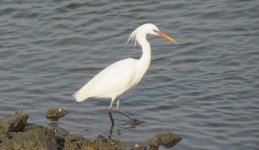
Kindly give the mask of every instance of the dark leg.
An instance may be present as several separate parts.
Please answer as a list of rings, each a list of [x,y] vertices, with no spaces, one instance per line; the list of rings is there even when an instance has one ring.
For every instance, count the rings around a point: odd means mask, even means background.
[[[111,111],[109,108],[109,115],[112,125],[113,126],[114,126],[114,122]]]
[[[140,123],[139,122],[138,120],[130,116],[126,113],[120,110],[120,105],[119,107],[120,100],[118,97],[116,104],[117,102],[117,111],[119,112],[130,119],[136,124]]]
[[[116,110],[130,119],[136,124],[138,124],[138,120],[130,116],[126,113],[122,111],[118,110]]]
[[[110,140],[112,137],[114,125],[114,121],[113,121],[111,113],[109,113],[111,121],[112,122],[111,127],[109,131],[109,136],[108,136]]]

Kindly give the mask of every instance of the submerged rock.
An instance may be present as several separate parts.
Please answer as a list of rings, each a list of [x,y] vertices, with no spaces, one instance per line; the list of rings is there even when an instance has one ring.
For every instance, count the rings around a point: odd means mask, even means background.
[[[69,135],[68,131],[64,130],[66,129],[60,128],[54,128],[56,140],[57,144],[58,150],[63,150],[64,149],[65,137]]]
[[[175,145],[180,141],[182,140],[182,138],[174,133],[170,132],[169,133],[157,134],[156,137],[158,137],[161,145],[163,145],[165,147],[169,148]]]
[[[7,140],[11,138],[12,137],[8,135],[10,134],[4,133],[0,133],[0,144],[4,142],[3,141]],[[0,150],[1,150],[1,149],[0,148]]]
[[[160,145],[162,145],[167,148],[173,147],[175,145],[180,141],[181,141],[182,138],[174,133],[170,132],[168,133],[164,133],[155,135],[154,137],[148,138],[146,139],[148,140],[146,140],[150,147],[150,149],[154,149],[152,150],[158,149]]]
[[[82,150],[87,149],[86,146],[87,148],[87,144],[90,140],[83,137],[79,135],[71,134],[65,137],[64,147],[64,150]]]
[[[97,136],[96,138],[92,139],[85,138],[79,135],[70,134],[65,138],[64,149],[65,150],[106,150],[147,150],[147,146],[140,144],[129,145],[128,143],[123,142],[119,140],[111,139],[107,138],[102,135]]]
[[[0,132],[5,133],[14,132],[18,132],[23,130],[28,118],[28,114],[27,114],[22,111],[18,111],[12,115],[6,117],[0,121]]]
[[[23,132],[13,132],[9,133],[10,138],[6,138],[0,143],[0,147],[1,147],[12,150],[26,150],[28,149],[33,150],[46,149],[55,150],[57,149],[57,145],[55,137],[55,133],[54,130],[44,126],[34,125],[36,126],[30,126],[30,128],[28,128]]]
[[[104,135],[100,135],[98,136],[90,142],[87,145],[87,149],[92,150],[122,150],[122,143],[120,141],[116,140],[109,139],[103,136]]]
[[[131,146],[130,149],[131,150],[147,150],[147,146],[140,144],[135,144]]]
[[[7,117],[0,121],[0,150],[63,150],[147,150],[148,148],[146,145],[140,144],[130,144],[126,142],[115,139],[108,138],[102,135],[100,135],[95,138],[86,138],[80,135],[74,134],[69,134],[65,129],[59,128],[52,128],[45,126],[41,125],[29,124],[27,123],[28,115],[21,111]],[[182,139],[179,136],[173,133],[164,133],[162,134],[158,134],[152,137],[147,139],[147,143],[149,144],[149,150],[158,150],[160,145],[170,148]],[[62,109],[53,109],[49,110],[51,115],[45,115],[51,117],[55,116],[59,117],[65,115],[66,110]]]
[[[158,138],[155,136],[156,137],[147,138],[146,140],[151,150],[158,150],[159,148],[160,143]]]
[[[46,115],[45,113],[46,118],[52,121],[58,121],[58,119],[66,115],[68,111],[64,108],[51,108],[53,109],[49,109],[46,113]]]

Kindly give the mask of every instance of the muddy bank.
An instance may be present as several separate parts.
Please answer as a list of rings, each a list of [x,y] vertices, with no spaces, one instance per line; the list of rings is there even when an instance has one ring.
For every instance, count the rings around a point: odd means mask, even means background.
[[[48,150],[146,150],[150,149],[154,150],[158,149],[161,145],[165,147],[169,148],[173,146],[182,139],[179,136],[171,132],[158,134],[153,136],[146,139],[147,143],[146,145],[142,144],[129,144],[125,141],[116,140],[100,135],[95,138],[90,138],[84,137],[80,135],[75,134],[71,134],[65,130],[60,128],[56,129],[51,128],[47,126],[32,124],[28,123],[27,120],[29,116],[24,111],[19,111],[0,120],[0,150],[39,150],[39,149],[43,150],[47,149]],[[60,113],[57,114],[60,115]]]

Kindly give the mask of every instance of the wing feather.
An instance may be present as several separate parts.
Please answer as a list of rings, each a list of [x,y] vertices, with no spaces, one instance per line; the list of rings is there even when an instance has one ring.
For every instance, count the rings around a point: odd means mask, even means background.
[[[109,66],[100,72],[79,90],[74,94],[75,99],[80,102],[88,98],[88,97],[105,98],[112,98],[120,95],[133,86],[132,82],[134,79],[135,72],[136,60],[131,58],[129,58],[117,62]]]

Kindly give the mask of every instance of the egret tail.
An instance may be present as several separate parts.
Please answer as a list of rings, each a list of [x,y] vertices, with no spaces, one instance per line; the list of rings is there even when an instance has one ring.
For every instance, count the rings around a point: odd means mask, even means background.
[[[76,92],[73,96],[77,102],[81,102],[87,99],[88,97],[88,92],[85,92],[87,91],[83,88],[85,87],[82,88]]]

